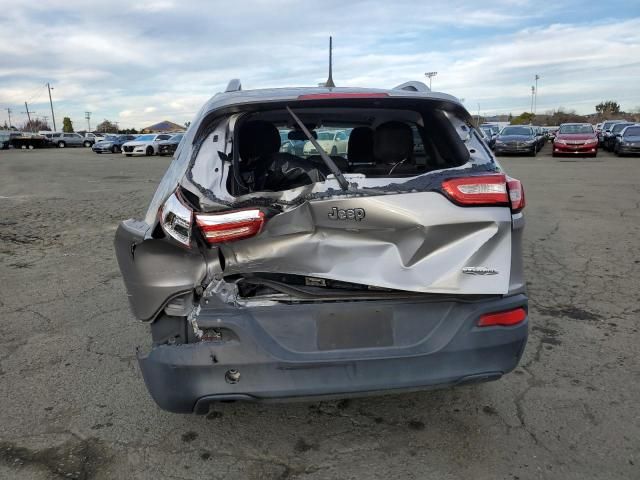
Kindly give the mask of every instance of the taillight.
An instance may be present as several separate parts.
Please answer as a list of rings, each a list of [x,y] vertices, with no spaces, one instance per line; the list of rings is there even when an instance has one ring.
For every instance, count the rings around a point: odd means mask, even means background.
[[[506,178],[504,174],[491,175],[454,178],[443,181],[442,187],[447,196],[456,203],[466,206],[488,206],[509,205],[509,199],[507,191]]]
[[[258,209],[241,210],[214,214],[196,214],[196,222],[206,241],[210,244],[214,244],[248,238],[257,235],[261,230],[265,221],[264,213]]]
[[[511,202],[511,208],[514,213],[521,211],[525,206],[525,199],[524,190],[522,184],[519,180],[508,177],[507,180],[507,184],[510,202]]]
[[[516,325],[524,321],[527,315],[526,311],[522,308],[518,308],[512,310],[481,315],[478,326],[482,327],[493,326],[509,326]]]
[[[186,246],[190,246],[193,211],[181,202],[176,193],[173,193],[165,202],[160,212],[160,224],[165,233],[180,243]]]

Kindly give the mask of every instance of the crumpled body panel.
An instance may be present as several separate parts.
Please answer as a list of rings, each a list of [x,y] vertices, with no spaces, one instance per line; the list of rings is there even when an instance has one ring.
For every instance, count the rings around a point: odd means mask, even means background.
[[[263,231],[256,237],[222,246],[226,261],[225,275],[263,272],[297,274],[415,292],[463,294],[506,294],[509,286],[511,251],[511,213],[508,207],[459,207],[437,192],[419,192],[414,193],[309,201],[275,216],[267,222]]]

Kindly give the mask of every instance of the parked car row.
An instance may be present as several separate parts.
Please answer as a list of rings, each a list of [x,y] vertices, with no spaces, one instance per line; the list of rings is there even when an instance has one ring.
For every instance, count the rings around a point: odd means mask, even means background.
[[[109,134],[101,140],[93,144],[92,149],[95,153],[121,153],[122,145],[127,142],[133,140],[138,136],[134,135],[123,135]]]
[[[108,135],[102,140],[94,144],[92,148],[95,153],[121,153],[127,157],[145,155],[145,156],[158,155],[173,155],[184,134],[179,133],[177,134],[162,134],[124,135]]]
[[[595,127],[589,123],[566,123],[556,127],[542,127],[530,125],[509,125],[496,132],[496,126],[491,124],[480,125],[478,131],[488,146],[493,149],[496,155],[509,154],[524,154],[535,156],[542,148],[548,139],[553,143],[552,156],[566,155],[597,156],[599,146],[620,156],[625,155],[640,154],[640,124],[623,120],[611,120],[599,124]]]

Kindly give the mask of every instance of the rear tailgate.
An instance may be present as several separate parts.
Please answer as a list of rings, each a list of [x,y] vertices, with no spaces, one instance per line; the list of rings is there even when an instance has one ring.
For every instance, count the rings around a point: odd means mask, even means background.
[[[455,204],[438,192],[409,193],[342,199],[313,200],[279,214],[267,221],[261,233],[256,237],[221,245],[226,261],[225,275],[265,272],[275,272],[317,277],[392,289],[417,292],[463,294],[506,294],[509,286],[511,255],[511,211],[507,206],[463,207]]]

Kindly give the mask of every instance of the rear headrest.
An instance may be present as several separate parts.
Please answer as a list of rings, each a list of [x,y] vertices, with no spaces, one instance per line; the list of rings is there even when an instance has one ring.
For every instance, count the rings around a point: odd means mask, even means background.
[[[263,121],[251,121],[241,125],[239,136],[239,149],[240,157],[246,161],[250,159],[271,155],[279,151],[281,144],[280,136],[278,130],[273,124]]]
[[[373,131],[368,127],[356,127],[351,132],[349,136],[347,149],[349,162],[373,162]]]
[[[374,132],[374,143],[373,147],[375,160],[387,163],[396,163],[404,159],[409,158],[413,151],[413,135],[410,127],[403,122],[392,121],[379,125]]]

